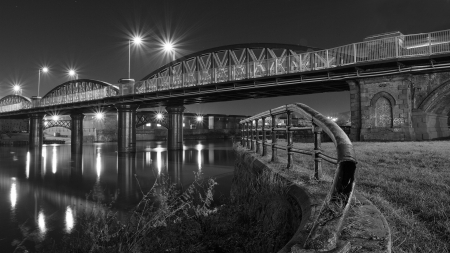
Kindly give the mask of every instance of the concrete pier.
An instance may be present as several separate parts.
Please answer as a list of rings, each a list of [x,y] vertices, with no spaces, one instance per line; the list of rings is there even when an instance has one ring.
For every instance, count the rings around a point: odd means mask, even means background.
[[[117,104],[116,106],[118,114],[118,122],[117,120],[118,127],[118,153],[125,152],[132,152],[132,153],[136,151],[136,111],[139,106],[132,104]]]
[[[82,154],[83,148],[83,124],[84,114],[78,112],[74,112],[70,114],[71,120],[71,153],[74,154]]]
[[[170,150],[182,150],[183,148],[183,113],[186,107],[182,106],[168,106],[167,105],[166,110],[168,113],[168,130],[167,149]]]
[[[42,147],[43,141],[43,119],[45,115],[44,113],[36,113],[34,114],[30,114],[29,117],[30,121],[29,136],[29,145],[30,149],[34,149],[37,147]]]

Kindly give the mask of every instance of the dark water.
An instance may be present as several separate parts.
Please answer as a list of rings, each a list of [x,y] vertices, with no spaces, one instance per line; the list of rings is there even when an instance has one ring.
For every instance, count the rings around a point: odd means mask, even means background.
[[[167,175],[171,181],[185,188],[194,180],[194,172],[202,172],[204,177],[214,177],[219,184],[216,188],[216,196],[228,194],[234,167],[234,155],[231,141],[218,140],[220,141],[186,141],[184,151],[166,151],[165,142],[138,142],[136,155],[117,155],[116,143],[83,145],[83,155],[71,155],[70,145],[45,145],[41,150],[29,151],[27,147],[0,147],[0,252],[12,252],[17,246],[12,246],[12,242],[20,243],[25,240],[24,245],[32,251],[35,245],[49,237],[59,239],[65,233],[72,233],[77,222],[77,213],[93,203],[85,199],[87,194],[101,200],[105,200],[114,195],[117,199],[117,205],[120,210],[129,210],[137,204],[142,196],[142,192],[146,193],[152,187],[159,175]]]

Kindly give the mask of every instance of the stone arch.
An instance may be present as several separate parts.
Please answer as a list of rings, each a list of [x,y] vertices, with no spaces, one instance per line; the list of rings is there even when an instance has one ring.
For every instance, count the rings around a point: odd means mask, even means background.
[[[428,94],[422,101],[417,108],[427,113],[431,113],[441,115],[448,115],[450,112],[450,80],[447,80],[440,85]]]
[[[372,97],[371,102],[372,114],[374,118],[374,126],[376,127],[389,128],[393,127],[393,109],[396,103],[393,96],[387,92],[381,91],[376,94]]]

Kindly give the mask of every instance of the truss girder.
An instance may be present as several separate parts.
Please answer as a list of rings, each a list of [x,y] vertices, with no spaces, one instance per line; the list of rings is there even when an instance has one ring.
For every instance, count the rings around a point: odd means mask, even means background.
[[[201,85],[253,78],[261,77],[276,74],[283,74],[288,73],[289,60],[297,60],[301,58],[288,57],[292,55],[297,55],[307,52],[308,48],[300,46],[283,44],[241,44],[211,49],[187,56],[174,61],[151,73],[135,85],[135,93],[143,93]],[[297,62],[294,68],[300,69],[301,64]]]
[[[0,99],[0,112],[17,111],[15,110],[28,109],[32,107],[32,105],[31,100],[27,97],[20,95],[9,95]]]
[[[71,120],[44,120],[42,124],[43,124],[43,128],[44,130],[47,129],[54,127],[60,127],[65,128],[71,130]]]
[[[117,87],[108,83],[96,80],[84,79],[79,79],[64,83],[56,87],[49,92],[44,96],[42,98],[40,102],[41,106],[44,106],[78,102],[99,99],[107,97],[116,96],[119,94]]]

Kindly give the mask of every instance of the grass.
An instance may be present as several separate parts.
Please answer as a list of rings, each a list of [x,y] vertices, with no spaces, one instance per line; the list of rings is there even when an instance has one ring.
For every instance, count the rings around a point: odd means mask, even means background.
[[[392,235],[392,251],[397,253],[410,252],[450,252],[450,141],[437,141],[433,142],[360,142],[353,143],[358,164],[356,178],[356,190],[360,192],[377,206],[386,218],[390,226]],[[313,170],[313,161],[310,157],[295,154],[294,161]],[[323,161],[323,172],[328,176],[334,176],[335,166]],[[331,154],[336,157],[333,143],[323,143],[322,148],[327,154]],[[314,144],[308,143],[296,143],[296,147],[312,149]],[[278,151],[281,156],[286,156],[285,152]]]

